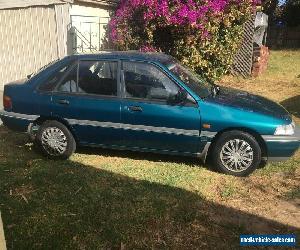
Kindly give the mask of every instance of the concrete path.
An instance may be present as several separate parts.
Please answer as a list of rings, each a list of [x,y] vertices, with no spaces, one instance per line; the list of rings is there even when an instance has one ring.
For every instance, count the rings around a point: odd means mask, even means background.
[[[6,247],[6,243],[4,233],[3,225],[1,216],[1,212],[0,214],[0,250],[4,250],[8,249]]]

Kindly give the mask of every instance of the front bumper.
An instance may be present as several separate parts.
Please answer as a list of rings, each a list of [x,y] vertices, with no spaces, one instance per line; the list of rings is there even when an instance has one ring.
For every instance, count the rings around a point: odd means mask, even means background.
[[[282,161],[287,160],[299,149],[300,145],[300,127],[296,126],[294,135],[281,136],[275,135],[264,135],[263,138],[266,144],[267,148],[267,157],[269,161]]]

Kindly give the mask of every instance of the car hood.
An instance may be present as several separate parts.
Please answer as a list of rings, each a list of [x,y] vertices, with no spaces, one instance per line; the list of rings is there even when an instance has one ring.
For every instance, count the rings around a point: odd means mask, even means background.
[[[288,121],[291,121],[291,117],[289,113],[279,104],[268,99],[260,96],[251,94],[247,92],[225,87],[220,87],[220,91],[217,95],[213,97],[211,96],[205,99],[205,101],[219,104],[241,109],[246,111],[255,112],[274,117]]]

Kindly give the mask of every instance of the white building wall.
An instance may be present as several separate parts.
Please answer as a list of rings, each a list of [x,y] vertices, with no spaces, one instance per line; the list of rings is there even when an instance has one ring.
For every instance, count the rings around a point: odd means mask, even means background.
[[[69,4],[65,4],[63,5],[55,5],[56,25],[57,46],[58,50],[58,58],[62,58],[68,54],[68,43],[72,43],[68,36],[68,31],[70,27],[71,23],[70,22],[70,6]]]
[[[69,8],[69,4],[55,5],[13,9],[6,9],[0,10],[0,89],[1,91],[6,83],[19,79],[24,78],[29,74],[35,71],[46,64],[56,59],[67,55],[67,27],[70,22]]]
[[[98,7],[92,7],[80,5],[74,4],[72,4],[70,10],[70,15],[74,15],[91,16],[108,17],[109,17],[109,11],[105,9]]]

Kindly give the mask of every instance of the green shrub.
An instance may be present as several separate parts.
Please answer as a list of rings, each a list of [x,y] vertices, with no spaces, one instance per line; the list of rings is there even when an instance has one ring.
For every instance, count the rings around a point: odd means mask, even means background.
[[[250,18],[257,0],[126,0],[122,0],[114,16],[109,23],[110,38],[117,49],[122,50],[162,51],[175,57],[195,71],[210,79],[217,79],[229,71],[231,65],[235,54],[240,45],[243,31],[243,24]]]

